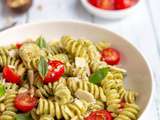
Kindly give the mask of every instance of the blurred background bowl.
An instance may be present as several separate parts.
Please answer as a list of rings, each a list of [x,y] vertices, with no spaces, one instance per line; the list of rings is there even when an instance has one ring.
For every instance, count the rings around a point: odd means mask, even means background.
[[[122,19],[128,16],[137,12],[138,12],[138,9],[142,0],[138,0],[136,4],[128,8],[117,10],[104,10],[100,8],[98,8],[94,6],[90,3],[89,4],[88,0],[81,0],[81,2],[85,9],[90,13],[96,16],[103,18],[112,20],[117,19]]]

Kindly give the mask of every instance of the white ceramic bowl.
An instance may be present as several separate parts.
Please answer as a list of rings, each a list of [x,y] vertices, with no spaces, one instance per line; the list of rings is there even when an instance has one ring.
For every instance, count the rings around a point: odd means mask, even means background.
[[[113,20],[111,19],[120,19],[125,18],[125,17],[135,13],[136,12],[138,12],[138,9],[142,0],[138,0],[138,2],[133,6],[125,9],[119,10],[103,10],[96,7],[95,7],[88,2],[88,0],[81,0],[81,2],[84,7],[88,12],[92,14],[103,18],[109,19]]]
[[[51,40],[58,39],[62,36],[68,34],[78,38],[84,38],[84,37],[94,41],[102,40],[106,40],[110,42],[112,45],[114,47],[120,51],[122,55],[121,65],[128,71],[127,81],[126,82],[126,86],[135,90],[139,93],[139,96],[137,100],[138,105],[141,107],[141,114],[139,120],[147,120],[142,117],[146,116],[146,110],[149,106],[153,95],[153,79],[151,70],[148,64],[141,53],[129,42],[124,38],[101,27],[92,24],[72,21],[57,21],[53,22],[49,21],[51,22],[46,22],[30,24],[20,26],[12,28],[0,33],[0,46],[9,44],[14,43],[21,42],[26,39],[30,38],[34,39],[41,35],[42,36],[46,38],[46,40]]]

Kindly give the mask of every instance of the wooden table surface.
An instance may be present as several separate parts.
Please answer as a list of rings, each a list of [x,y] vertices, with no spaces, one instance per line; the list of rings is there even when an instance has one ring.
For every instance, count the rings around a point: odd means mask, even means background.
[[[88,13],[85,10],[81,5],[79,0],[34,0],[33,6],[32,7],[29,12],[26,13],[22,15],[15,15],[10,13],[4,6],[3,1],[5,0],[0,0],[0,29],[4,27],[4,26],[14,22],[17,22],[17,24],[21,24],[31,22],[49,20],[62,20],[67,19],[80,20],[89,22],[102,25],[102,26],[115,32],[127,38],[135,44],[144,54],[150,63],[153,70],[155,79],[154,78],[155,84],[155,96],[151,107],[147,117],[146,116],[146,120],[160,120],[160,107],[159,109],[160,103],[160,97],[157,96],[160,92],[160,76],[159,72],[160,66],[160,26],[159,22],[160,18],[160,0],[142,0],[142,2],[141,6],[138,11],[134,14],[123,20],[119,21],[109,21],[102,19],[99,18]]]

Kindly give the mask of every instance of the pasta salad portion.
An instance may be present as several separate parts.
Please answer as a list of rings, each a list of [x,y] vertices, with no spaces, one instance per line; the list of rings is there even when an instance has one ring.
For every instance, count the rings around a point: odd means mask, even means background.
[[[77,40],[70,36],[63,36],[60,40],[47,43],[43,37],[40,37],[35,40],[27,40],[22,43],[18,43],[7,46],[1,46],[0,49],[0,120],[137,120],[139,115],[140,109],[136,102],[138,94],[134,91],[125,87],[124,80],[127,74],[126,70],[115,66],[121,62],[121,56],[119,51],[114,48],[106,41],[92,42],[91,40],[83,39],[77,39]]]

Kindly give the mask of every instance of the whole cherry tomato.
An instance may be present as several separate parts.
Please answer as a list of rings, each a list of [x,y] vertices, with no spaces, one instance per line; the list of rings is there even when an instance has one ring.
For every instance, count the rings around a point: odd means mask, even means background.
[[[15,70],[11,68],[7,66],[3,68],[3,76],[7,82],[9,82],[19,84],[21,83],[21,77],[14,71]]]
[[[114,6],[114,0],[89,0],[89,4],[90,3],[94,6],[98,8],[109,10],[111,10],[115,9]]]
[[[112,120],[113,119],[111,115],[108,111],[104,110],[100,110],[98,111],[92,112],[89,116],[84,119],[86,120]]]
[[[122,9],[128,8],[136,4],[137,2],[137,0],[115,0],[115,9],[119,9],[117,10]]]
[[[107,64],[111,65],[115,65],[119,63],[120,61],[120,55],[119,51],[113,48],[108,48],[104,49],[101,53],[102,56],[102,60],[106,62]]]
[[[89,0],[89,4],[90,3],[95,6],[97,5],[97,0]]]
[[[99,0],[97,3],[96,7],[107,10],[114,10],[115,9],[113,0]]]
[[[19,110],[23,112],[29,112],[30,111],[35,107],[37,103],[37,99],[34,97],[32,97],[28,94],[30,93],[25,92],[25,93],[18,94],[16,97],[15,102],[15,107]]]
[[[89,2],[89,3],[98,8],[108,10],[116,10],[125,9],[130,7],[134,5],[139,1],[137,0],[88,0]]]
[[[49,60],[48,65],[49,63],[48,72],[43,82],[46,84],[50,83],[51,81],[51,83],[56,81],[60,79],[59,78],[64,74],[64,66],[62,62],[57,60],[52,60],[54,61],[50,61]]]

